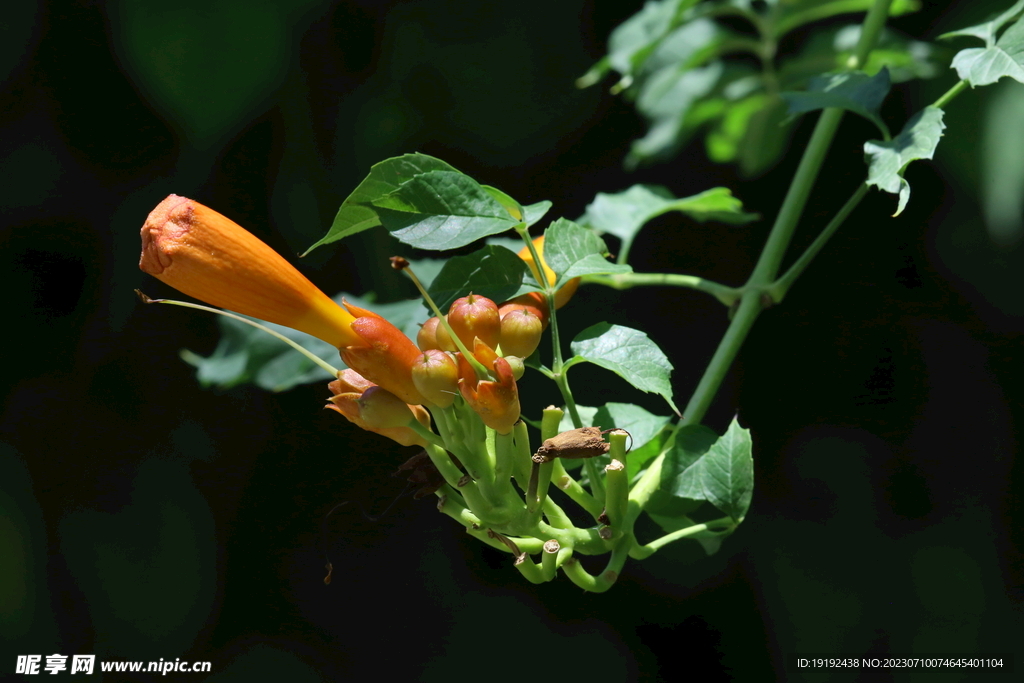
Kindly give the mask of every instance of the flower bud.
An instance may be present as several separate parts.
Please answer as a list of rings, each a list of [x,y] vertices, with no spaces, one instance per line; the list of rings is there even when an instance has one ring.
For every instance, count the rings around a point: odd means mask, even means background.
[[[460,381],[459,388],[465,400],[481,418],[485,425],[494,429],[501,434],[509,434],[520,417],[520,407],[517,388],[509,363],[498,355],[478,338],[474,346],[473,355],[486,367],[493,368],[498,381],[486,380],[479,380],[473,367],[460,353],[458,357]]]
[[[525,372],[525,364],[523,358],[511,355],[504,356],[504,358],[508,363],[512,372],[513,378],[517,381],[522,378]]]
[[[452,329],[466,347],[471,349],[474,345],[474,339],[478,338],[492,349],[498,347],[501,331],[501,321],[496,304],[488,298],[472,294],[456,300],[452,305],[447,316],[448,322]]]
[[[368,393],[372,389],[381,389],[352,369],[346,369],[341,372],[337,380],[331,382],[328,386],[333,394],[326,407],[339,413],[362,429],[376,433],[391,439],[404,446],[414,445],[427,446],[427,441],[408,426],[408,419],[414,416],[426,428],[430,428],[430,416],[421,405],[407,405],[397,406],[393,404],[394,395],[382,390],[382,394]],[[382,427],[378,425],[397,415],[399,420],[404,416],[406,420],[396,427]],[[364,409],[364,405],[369,405],[369,409]]]
[[[414,417],[409,405],[390,392],[378,386],[371,386],[365,390],[357,402],[360,410],[360,416],[366,425],[375,429],[383,429],[405,427]]]
[[[540,342],[544,327],[540,317],[527,308],[523,308],[510,311],[501,318],[501,339],[500,344],[503,354],[525,358],[530,356],[536,349]]]
[[[430,318],[422,324],[417,334],[417,346],[423,351],[439,348],[436,338],[436,330],[439,324],[440,320],[436,316]]]
[[[411,377],[412,365],[421,353],[414,343],[391,323],[375,314],[361,315],[362,310],[346,302],[346,307],[355,315],[359,315],[350,326],[359,343],[340,348],[341,356],[345,363],[374,383],[378,384],[410,404],[422,404],[426,400],[416,389]]]
[[[419,392],[431,403],[441,408],[446,408],[452,404],[458,392],[458,366],[451,356],[444,352],[436,349],[429,349],[424,352],[412,367],[412,379]]]

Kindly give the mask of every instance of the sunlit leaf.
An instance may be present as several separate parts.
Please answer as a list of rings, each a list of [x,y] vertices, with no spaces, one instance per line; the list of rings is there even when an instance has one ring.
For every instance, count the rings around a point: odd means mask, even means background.
[[[633,272],[629,265],[619,265],[609,262],[606,258],[608,251],[604,241],[593,231],[582,227],[567,219],[560,218],[546,229],[543,250],[543,259],[557,276],[556,287],[574,277],[590,274],[612,274]]]
[[[909,162],[920,159],[931,159],[944,129],[943,110],[929,106],[916,114],[907,122],[900,134],[890,141],[886,142],[876,140],[865,142],[864,149],[869,167],[867,184],[876,186],[883,191],[898,194],[899,198],[897,210],[894,215],[900,215],[909,200],[910,190],[909,183],[903,178],[903,169]]]
[[[966,80],[973,86],[984,86],[995,82],[1004,77],[1010,77],[1024,84],[1024,18],[1009,27],[1002,35],[995,44],[984,48],[973,48],[962,50],[955,56],[951,65],[962,80]]]
[[[391,192],[372,201],[381,222],[397,239],[414,247],[433,250],[448,250],[467,245],[480,238],[509,230],[520,222],[511,217],[505,207],[478,183],[468,176],[453,171],[431,171],[417,175]]]
[[[603,322],[592,326],[579,333],[571,344],[571,350],[576,356],[566,364],[584,361],[593,363],[614,372],[641,391],[656,393],[664,397],[674,411],[679,412],[672,399],[672,390],[669,378],[673,367],[659,347],[643,332],[626,327]]]
[[[972,26],[942,34],[939,38],[944,39],[961,36],[975,37],[985,41],[987,48],[995,44],[998,31],[1006,24],[1024,11],[1024,0],[1018,0],[1011,7],[987,21]]]
[[[635,185],[624,191],[616,194],[598,193],[581,220],[598,232],[612,234],[621,239],[620,260],[624,262],[636,235],[645,224],[657,216],[674,211],[681,212],[701,222],[710,220],[738,224],[756,220],[759,215],[744,212],[741,201],[733,196],[728,188],[714,188],[689,197],[675,199],[667,189],[659,186]]]
[[[431,171],[446,171],[458,173],[458,171],[443,161],[427,155],[416,153],[390,158],[372,166],[369,174],[343,202],[328,233],[306,251],[304,255],[321,245],[328,244],[381,224],[376,211],[372,206],[371,202],[392,192],[417,175]]]

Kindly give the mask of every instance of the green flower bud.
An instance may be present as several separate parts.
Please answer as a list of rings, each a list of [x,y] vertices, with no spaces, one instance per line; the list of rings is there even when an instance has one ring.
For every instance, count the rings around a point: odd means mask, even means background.
[[[365,390],[357,401],[359,408],[359,416],[366,426],[375,429],[387,429],[407,426],[414,417],[413,413],[408,404],[390,392],[378,386],[371,386]]]
[[[435,349],[425,351],[412,366],[412,373],[413,383],[429,402],[442,408],[450,406],[459,392],[458,385],[458,366],[452,357],[445,352]]]
[[[540,342],[543,331],[543,320],[527,308],[522,308],[506,313],[501,320],[501,349],[503,354],[525,358],[530,356],[536,349]]]

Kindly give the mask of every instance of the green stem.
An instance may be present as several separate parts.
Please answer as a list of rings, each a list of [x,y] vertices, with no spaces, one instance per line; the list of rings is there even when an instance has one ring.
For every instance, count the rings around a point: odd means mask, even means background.
[[[565,470],[560,459],[556,459],[552,474],[552,483],[592,516],[596,520],[602,511],[602,505],[571,476]]]
[[[635,546],[630,550],[629,555],[635,559],[645,559],[665,545],[674,541],[708,531],[731,532],[738,524],[730,517],[724,517],[715,520],[683,528],[665,535],[645,545]]]
[[[695,276],[689,275],[666,273],[624,273],[613,275],[586,275],[581,277],[581,283],[589,283],[601,285],[619,290],[623,290],[638,286],[675,286],[689,288],[705,292],[713,296],[726,306],[732,306],[740,295],[740,290],[719,283]]]
[[[812,243],[797,260],[789,268],[785,273],[767,288],[767,292],[775,303],[781,302],[795,281],[803,272],[849,215],[866,195],[869,189],[868,184],[861,182],[857,189]]]
[[[849,69],[859,69],[865,64],[879,37],[886,24],[892,0],[875,0],[862,23],[861,32],[853,57],[847,65]]]
[[[683,413],[682,424],[696,424],[702,420],[750,329],[763,308],[763,292],[775,278],[834,136],[843,116],[842,109],[829,108],[822,111],[755,268],[743,290],[739,305],[722,340]],[[858,65],[866,60],[883,25],[891,0],[875,0],[865,20],[855,54]],[[644,501],[660,482],[663,454],[653,461],[634,488],[645,493]]]
[[[610,463],[605,470],[605,475],[607,487],[606,510],[610,525],[615,532],[625,532],[628,527],[627,509],[629,486],[626,465],[626,455],[625,444],[628,437],[627,432],[619,429],[609,434],[610,447],[609,451]]]
[[[953,86],[930,106],[942,109],[953,99],[967,88],[969,84],[966,80],[961,80]]]
[[[598,576],[594,576],[585,571],[576,558],[571,558],[562,565],[563,571],[574,583],[589,592],[605,592],[615,583],[627,558],[630,539],[628,537],[622,539],[612,550],[611,557],[604,570]]]

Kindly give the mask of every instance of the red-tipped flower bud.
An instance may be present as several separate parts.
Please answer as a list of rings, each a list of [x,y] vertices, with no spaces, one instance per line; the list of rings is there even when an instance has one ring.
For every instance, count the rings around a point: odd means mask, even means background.
[[[459,391],[458,386],[458,366],[452,357],[445,352],[435,349],[425,351],[414,364],[412,370],[412,379],[417,389],[428,401],[441,408],[445,408],[451,405]]]
[[[520,407],[517,388],[509,363],[503,358],[498,357],[492,349],[478,339],[474,345],[473,356],[486,367],[493,369],[498,381],[479,380],[474,369],[460,353],[458,362],[460,377],[459,387],[463,397],[480,417],[485,425],[494,429],[501,434],[509,434],[520,417]]]
[[[501,349],[504,355],[517,356],[523,358],[529,357],[536,349],[540,342],[543,331],[543,322],[536,314],[526,308],[511,310],[501,318]]]
[[[447,318],[452,329],[467,348],[474,348],[474,338],[478,338],[492,349],[498,347],[501,331],[501,321],[497,305],[488,298],[477,295],[471,294],[455,301],[450,308]]]

